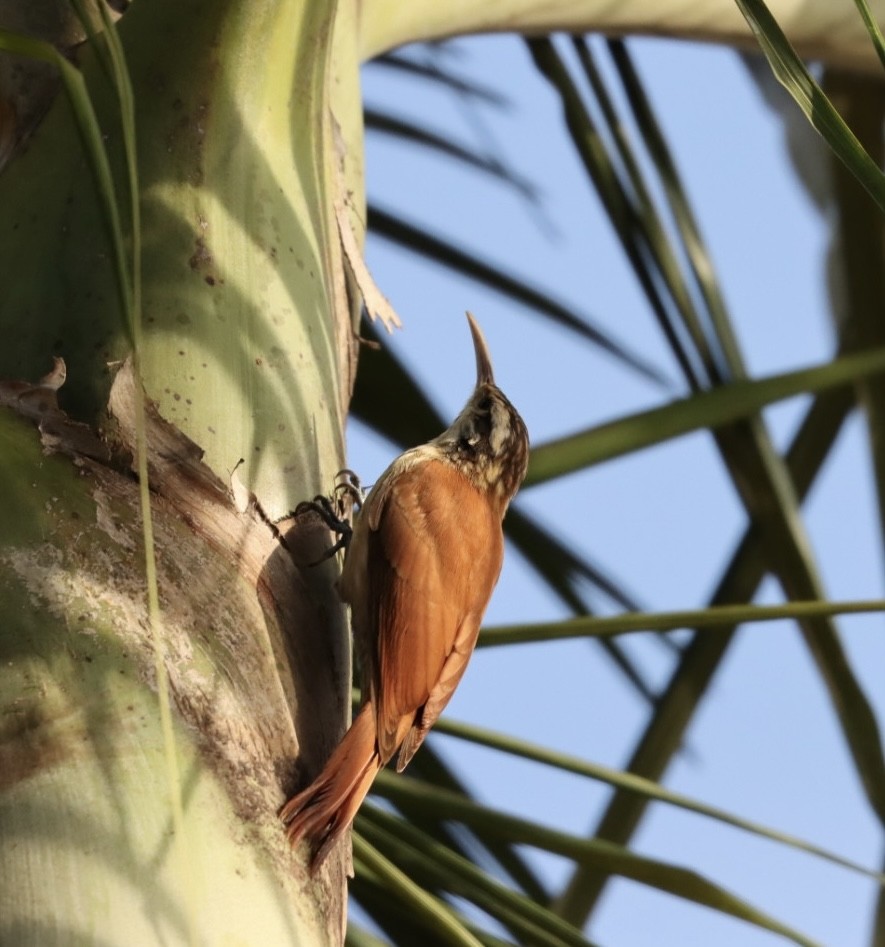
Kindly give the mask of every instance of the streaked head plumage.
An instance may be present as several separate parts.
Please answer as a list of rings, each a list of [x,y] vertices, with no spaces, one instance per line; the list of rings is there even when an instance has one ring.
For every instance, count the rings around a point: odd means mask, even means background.
[[[477,376],[474,391],[464,408],[448,429],[435,440],[453,463],[457,464],[478,488],[490,492],[506,506],[521,484],[527,468],[529,443],[527,429],[520,415],[495,383],[489,350],[481,329],[472,314],[466,313],[475,348]]]

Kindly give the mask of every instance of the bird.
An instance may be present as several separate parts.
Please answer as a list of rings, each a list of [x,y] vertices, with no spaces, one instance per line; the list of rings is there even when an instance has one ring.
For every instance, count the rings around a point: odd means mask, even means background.
[[[503,563],[503,518],[526,473],[529,451],[528,433],[523,419],[494,381],[491,357],[483,334],[472,313],[466,313],[476,355],[476,383],[468,402],[449,427],[435,438],[398,456],[377,480],[357,513],[338,584],[339,597],[350,606],[354,643],[363,678],[362,705],[352,723],[316,779],[283,806],[279,814],[293,847],[303,838],[309,843],[311,875],[316,872],[348,828],[379,771],[396,755],[396,770],[402,773],[451,698],[476,645],[481,623]]]

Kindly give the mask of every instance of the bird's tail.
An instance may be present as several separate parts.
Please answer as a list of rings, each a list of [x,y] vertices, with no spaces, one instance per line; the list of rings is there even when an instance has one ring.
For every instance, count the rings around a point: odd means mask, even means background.
[[[352,822],[361,803],[382,765],[377,751],[374,713],[371,703],[366,703],[319,775],[308,787],[288,801],[280,812],[280,817],[287,827],[287,836],[293,845],[303,838],[307,839],[311,850],[310,872],[314,874],[338,840]]]

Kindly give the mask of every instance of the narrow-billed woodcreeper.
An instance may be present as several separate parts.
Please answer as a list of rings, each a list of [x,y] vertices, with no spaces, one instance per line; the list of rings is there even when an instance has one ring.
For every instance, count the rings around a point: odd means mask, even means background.
[[[398,750],[397,772],[405,768],[452,696],[476,644],[482,618],[499,575],[503,557],[502,519],[524,477],[528,458],[528,434],[522,418],[494,382],[490,356],[480,328],[468,312],[476,356],[477,380],[469,401],[450,427],[430,442],[404,452],[386,469],[370,492],[357,517],[338,587],[342,599],[351,606],[354,638],[363,673],[363,706],[314,783],[288,801],[280,812],[292,844],[305,837],[311,848],[311,871],[315,871],[350,824],[375,777]]]

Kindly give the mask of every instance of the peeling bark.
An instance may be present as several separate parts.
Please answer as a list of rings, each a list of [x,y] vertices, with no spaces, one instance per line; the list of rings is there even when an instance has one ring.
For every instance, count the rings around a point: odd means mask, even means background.
[[[286,533],[285,546],[252,497],[244,510],[237,510],[233,490],[203,464],[199,447],[165,421],[149,403],[146,413],[151,495],[164,649],[171,701],[181,727],[198,749],[199,759],[225,788],[232,809],[249,838],[258,843],[284,889],[307,881],[285,842],[275,813],[285,798],[317,770],[341,734],[317,727],[317,721],[346,720],[350,700],[349,661],[337,651],[346,637],[342,607],[334,588],[337,566],[333,559],[315,567],[297,567],[295,560],[315,562],[330,545],[330,533],[318,519],[299,517]],[[38,426],[44,455],[66,455],[77,498],[73,505],[67,495],[49,497],[45,505],[48,530],[41,542],[15,542],[0,534],[0,591],[11,580],[27,597],[32,612],[53,617],[64,649],[86,676],[106,661],[141,688],[156,691],[154,646],[146,608],[138,482],[133,473],[136,378],[126,362],[112,384],[106,429],[99,434],[59,412],[51,386],[0,383],[0,401]],[[100,694],[88,699],[83,714],[46,710],[57,705],[43,698],[49,682],[14,693],[0,724],[0,793],[49,770],[75,767],[110,748],[102,745],[104,723],[88,728],[88,719],[103,718],[107,708]],[[329,930],[344,930],[344,860],[332,864],[326,920]],[[136,711],[132,719],[106,719],[107,733],[139,726]]]

